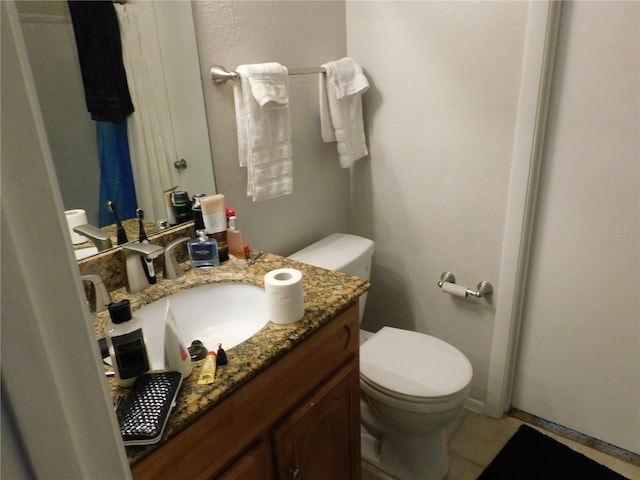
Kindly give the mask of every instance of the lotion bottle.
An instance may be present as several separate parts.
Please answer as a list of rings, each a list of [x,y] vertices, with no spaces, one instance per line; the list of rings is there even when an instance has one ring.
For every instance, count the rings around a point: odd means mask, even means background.
[[[227,231],[227,243],[228,249],[230,254],[234,256],[238,259],[244,259],[245,256],[242,231],[236,227],[236,216],[231,216],[229,219],[229,227]]]
[[[149,371],[149,364],[142,326],[142,320],[131,315],[130,301],[126,299],[119,302],[108,305],[111,321],[105,328],[105,335],[117,384],[122,387],[130,387],[138,376]]]

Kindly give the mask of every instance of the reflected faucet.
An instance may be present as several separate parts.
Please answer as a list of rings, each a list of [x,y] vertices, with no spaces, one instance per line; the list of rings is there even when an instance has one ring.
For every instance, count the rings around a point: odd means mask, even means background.
[[[73,227],[73,231],[86,237],[95,245],[99,252],[103,251],[107,249],[112,248],[112,242],[110,237],[107,233],[100,229],[92,225],[88,224],[84,224]]]
[[[125,281],[125,286],[128,293],[137,293],[142,291],[150,285],[140,259],[149,260],[154,260],[164,253],[164,248],[160,246],[144,243],[129,243],[122,246],[122,250],[125,257],[126,276]]]

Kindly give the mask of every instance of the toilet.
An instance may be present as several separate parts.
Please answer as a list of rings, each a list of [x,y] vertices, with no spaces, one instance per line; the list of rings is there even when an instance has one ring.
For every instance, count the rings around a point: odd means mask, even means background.
[[[442,480],[448,472],[448,459],[445,429],[460,414],[470,390],[473,368],[463,353],[444,341],[422,333],[389,327],[384,327],[375,334],[361,330],[360,363],[361,410],[361,434],[362,458],[383,471],[401,480]],[[293,254],[289,258],[312,265],[369,279],[374,245],[373,241],[355,235],[335,233]],[[366,293],[360,297],[360,320],[362,320],[366,298]]]

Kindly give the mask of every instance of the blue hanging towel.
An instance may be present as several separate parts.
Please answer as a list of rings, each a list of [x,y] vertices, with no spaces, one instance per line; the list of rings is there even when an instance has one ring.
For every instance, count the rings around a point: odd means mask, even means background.
[[[130,157],[126,121],[119,123],[96,121],[97,143],[101,169],[99,215],[99,227],[112,224],[115,220],[114,215],[106,207],[107,201],[111,200],[116,204],[119,216],[123,220],[136,217],[137,202],[133,175]]]

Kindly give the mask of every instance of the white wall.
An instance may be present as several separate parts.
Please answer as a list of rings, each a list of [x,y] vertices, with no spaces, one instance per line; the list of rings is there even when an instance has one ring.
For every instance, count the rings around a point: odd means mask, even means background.
[[[475,368],[471,397],[481,402],[485,399],[494,317],[494,303],[501,291],[498,277],[515,123],[527,10],[526,2],[347,2],[348,54],[361,62],[373,86],[363,99],[370,146],[370,158],[356,165],[352,201],[352,233],[366,235],[376,241],[371,292],[363,326],[374,331],[387,324],[428,333],[454,344],[468,356]],[[442,293],[436,285],[443,271],[453,271],[458,282],[474,289],[480,280],[489,280],[497,292],[488,300],[461,300]]]
[[[318,75],[289,77],[294,171],[294,191],[292,195],[255,203],[246,194],[247,169],[238,167],[237,142],[232,85],[216,86],[211,83],[208,72],[212,65],[219,64],[232,71],[240,64],[260,63],[274,61],[291,68],[318,66],[327,61],[343,57],[346,53],[345,7],[343,2],[252,2],[223,1],[219,2],[194,2],[194,11],[216,180],[217,191],[226,195],[227,204],[236,210],[239,226],[244,232],[244,239],[254,247],[286,255],[330,233],[349,230],[349,171],[339,167],[335,144],[323,144],[320,137],[318,106]]]

